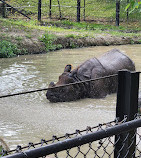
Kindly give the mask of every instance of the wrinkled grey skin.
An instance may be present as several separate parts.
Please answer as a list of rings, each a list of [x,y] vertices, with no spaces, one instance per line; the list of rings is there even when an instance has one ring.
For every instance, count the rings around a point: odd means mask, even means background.
[[[93,79],[118,73],[119,70],[126,69],[130,71],[135,71],[135,66],[132,60],[120,51],[120,50],[116,49],[112,49],[112,50],[106,53],[100,57],[98,58],[93,58],[86,61],[80,65],[75,69],[71,70],[71,65],[67,65],[65,68],[64,72],[59,76],[59,81],[55,84],[52,82],[50,83],[49,88],[53,88],[54,87],[85,80]],[[63,87],[61,88],[49,89],[46,94],[47,98],[50,102],[64,102],[77,100],[83,98],[102,98],[106,96],[108,94],[113,93],[117,91],[117,76],[113,77],[85,83]]]

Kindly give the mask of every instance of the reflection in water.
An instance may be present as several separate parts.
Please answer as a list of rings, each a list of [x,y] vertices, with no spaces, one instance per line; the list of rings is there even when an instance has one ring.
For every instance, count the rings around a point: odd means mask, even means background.
[[[115,116],[116,94],[109,95],[104,99],[87,99],[79,100],[74,102],[58,103],[51,103],[46,99],[45,95],[46,91],[42,92],[24,95],[0,99],[0,107],[1,111],[0,116],[0,135],[6,140],[12,149],[18,144],[22,145],[23,144],[25,145],[29,142],[39,142],[41,138],[49,139],[53,135],[62,135],[66,133],[71,133],[75,131],[75,129],[83,129],[89,126],[94,126],[101,123],[113,120]],[[45,54],[35,55],[21,56],[16,58],[8,59],[0,59],[0,95],[4,95],[9,93],[13,93],[25,91],[42,88],[47,88],[49,83],[52,81],[57,81],[59,76],[63,71],[66,64],[72,64],[74,68],[87,59],[91,58],[95,56],[97,57],[107,51],[116,47],[112,46],[110,47],[95,47],[79,49],[69,50],[62,50]],[[129,45],[127,46],[115,46],[118,48],[126,52],[131,59],[136,63],[137,70],[141,70],[141,45]]]

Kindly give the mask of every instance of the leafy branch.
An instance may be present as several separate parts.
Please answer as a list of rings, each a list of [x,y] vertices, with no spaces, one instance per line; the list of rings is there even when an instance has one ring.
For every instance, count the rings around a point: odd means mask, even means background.
[[[138,11],[141,12],[141,7],[140,9],[141,3],[141,1],[139,0],[130,0],[128,4],[125,9],[126,12],[130,7],[131,9],[132,10],[128,13],[131,13],[136,9],[140,10]]]

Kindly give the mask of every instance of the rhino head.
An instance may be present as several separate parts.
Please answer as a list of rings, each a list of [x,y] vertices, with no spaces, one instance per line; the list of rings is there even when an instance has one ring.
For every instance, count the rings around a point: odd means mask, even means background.
[[[51,102],[63,102],[76,100],[81,98],[81,86],[77,85],[79,84],[73,85],[69,85],[68,87],[68,84],[77,82],[76,78],[74,77],[76,72],[77,71],[71,71],[72,66],[70,65],[66,65],[66,66],[63,73],[59,76],[59,79],[57,83],[55,85],[54,82],[52,82],[50,83],[48,88],[49,88],[46,94],[47,99]],[[67,86],[64,86],[62,85],[66,85],[67,83]],[[64,87],[59,87],[59,86],[63,86]]]

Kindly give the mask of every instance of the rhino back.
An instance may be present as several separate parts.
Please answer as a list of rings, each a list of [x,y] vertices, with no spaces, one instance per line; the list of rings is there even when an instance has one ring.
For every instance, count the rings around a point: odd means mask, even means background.
[[[109,74],[117,73],[119,69],[120,70],[125,69],[132,71],[136,70],[135,69],[135,66],[132,60],[127,56],[119,50],[117,49],[112,49],[112,50],[106,53],[102,56],[98,58],[98,59],[103,66],[107,71],[108,75]]]
[[[99,69],[103,70],[102,66],[96,58],[91,58],[93,59],[90,59],[86,61],[82,64],[80,65],[77,71],[77,75],[80,80],[86,80],[91,79],[92,73],[92,71],[95,67]]]

